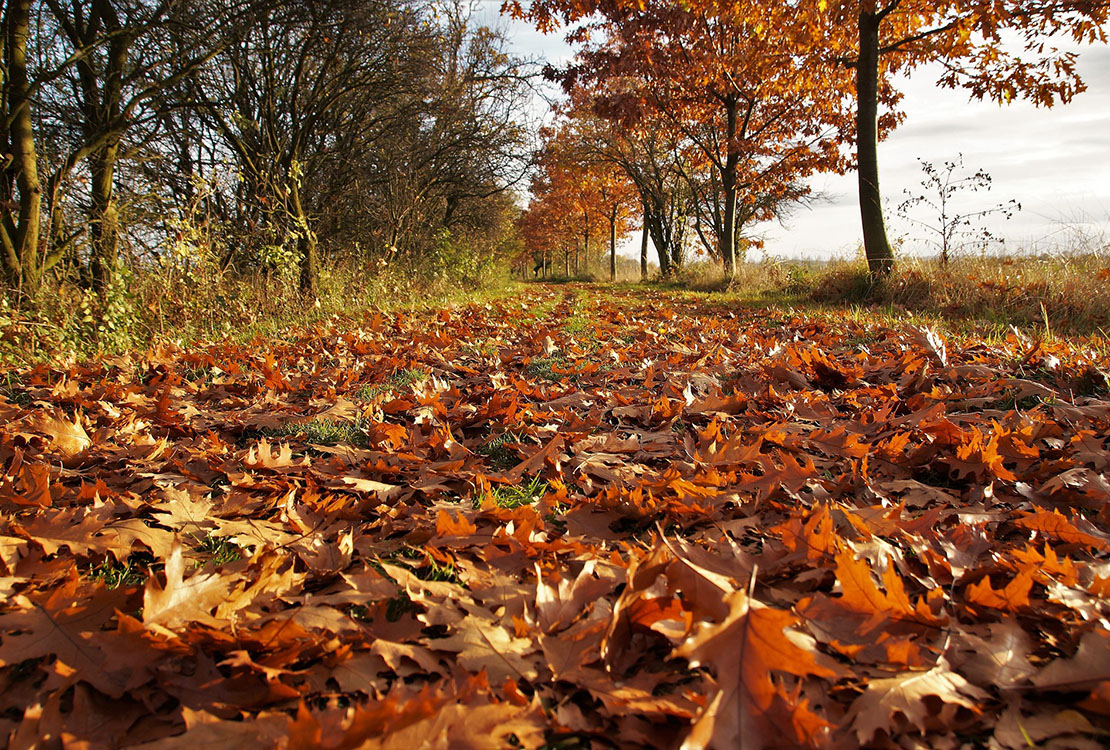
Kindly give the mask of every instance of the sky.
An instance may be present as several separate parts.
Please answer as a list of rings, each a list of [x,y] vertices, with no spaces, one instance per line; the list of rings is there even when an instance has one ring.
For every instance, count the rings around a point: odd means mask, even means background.
[[[1005,241],[995,252],[1058,252],[1070,249],[1097,249],[1110,246],[1110,46],[1079,48],[1079,72],[1089,88],[1068,104],[1041,110],[1022,100],[1006,106],[970,100],[964,91],[938,88],[939,68],[922,67],[900,82],[906,119],[879,147],[880,179],[887,207],[888,233],[905,254],[935,254],[936,250],[921,239],[928,233],[899,218],[895,209],[909,190],[921,193],[921,159],[938,165],[962,155],[967,174],[982,168],[993,178],[990,192],[968,193],[954,199],[957,210],[971,212],[1016,199],[1023,207],[1009,220],[988,216],[983,225]],[[798,207],[782,224],[773,222],[752,227],[765,240],[764,258],[851,258],[858,254],[862,239],[854,173],[843,175],[816,175],[810,183],[823,198],[809,207]],[[541,58],[556,65],[567,62],[573,54],[558,32],[545,36],[526,24],[501,18],[515,53],[531,58]],[[493,20],[501,0],[480,0],[478,17]],[[638,254],[638,235],[624,243],[627,254]],[[925,221],[936,217],[920,210],[915,217]]]

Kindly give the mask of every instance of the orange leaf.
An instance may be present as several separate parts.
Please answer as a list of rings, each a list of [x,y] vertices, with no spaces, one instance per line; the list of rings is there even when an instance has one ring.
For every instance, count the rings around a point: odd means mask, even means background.
[[[1023,570],[1016,576],[1000,591],[993,589],[989,577],[985,577],[978,582],[969,586],[967,590],[967,597],[968,601],[987,607],[1011,612],[1015,612],[1024,607],[1031,607],[1029,596],[1033,583],[1033,571],[1027,568]]]
[[[1015,525],[1037,532],[1047,537],[1066,543],[1105,549],[1107,545],[1107,541],[1098,537],[1093,536],[1080,530],[1057,511],[1050,512],[1040,511],[1014,521]]]
[[[744,590],[737,590],[726,599],[731,611],[722,623],[701,623],[690,638],[675,651],[673,655],[688,658],[693,666],[705,665],[713,668],[717,676],[718,690],[700,713],[684,747],[751,747],[753,735],[761,734],[765,738],[776,736],[781,729],[767,720],[767,713],[780,695],[771,675],[777,671],[800,676],[836,677],[836,671],[817,661],[812,639],[787,630],[799,621],[791,612],[770,608],[749,599]],[[793,706],[794,710],[802,714],[810,713],[803,703]],[[803,726],[812,725],[812,718],[798,723]],[[798,742],[806,738],[794,737]]]
[[[476,533],[477,529],[476,525],[470,521],[460,512],[455,517],[445,509],[441,509],[438,514],[436,524],[436,535],[440,537],[457,536],[470,536]]]

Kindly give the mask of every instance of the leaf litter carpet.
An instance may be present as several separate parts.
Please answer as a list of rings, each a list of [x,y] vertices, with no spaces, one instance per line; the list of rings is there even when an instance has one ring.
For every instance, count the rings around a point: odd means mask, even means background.
[[[945,340],[933,331],[769,310],[729,309],[660,293],[636,296],[581,287],[534,287],[519,297],[486,306],[382,316],[290,333],[286,339],[183,350],[167,344],[146,355],[9,372],[0,391],[0,742],[11,748],[417,748],[1106,747],[1110,728],[1110,494],[1105,362],[1079,342]]]

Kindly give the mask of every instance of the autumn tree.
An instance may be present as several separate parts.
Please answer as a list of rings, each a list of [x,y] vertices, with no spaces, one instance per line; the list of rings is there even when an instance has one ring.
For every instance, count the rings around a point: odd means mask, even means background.
[[[901,119],[895,108],[900,98],[892,79],[933,61],[943,64],[940,85],[965,88],[975,97],[1007,102],[1021,96],[1045,106],[1067,100],[1085,88],[1075,69],[1075,54],[1046,46],[1046,38],[1068,35],[1074,42],[1104,41],[1110,5],[1100,0],[1062,0],[1038,2],[979,0],[972,2],[917,0],[809,0],[802,2],[742,4],[734,6],[740,25],[750,20],[757,40],[773,38],[780,53],[807,71],[824,66],[831,85],[823,92],[825,104],[842,103],[841,93],[854,93],[853,124],[842,124],[843,140],[855,144],[864,244],[871,274],[880,276],[892,270],[894,261],[883,218],[876,143]],[[542,30],[584,22],[586,28],[571,33],[572,40],[588,38],[589,18],[618,19],[618,33],[651,4],[626,0],[535,0],[529,4],[507,2],[508,11],[531,20]],[[723,10],[717,0],[691,0],[680,7],[695,19],[714,18]],[[699,71],[693,47],[680,47],[682,56],[672,69]],[[651,54],[643,48],[633,60],[640,66],[652,65]],[[777,14],[777,22],[760,24],[761,14]],[[853,72],[852,80],[835,72]],[[751,34],[743,44],[751,45]]]
[[[638,193],[644,230],[656,249],[662,274],[668,275],[682,266],[693,207],[693,195],[684,179],[685,163],[693,157],[691,146],[672,123],[654,113],[641,111],[634,117],[626,117],[613,107],[629,101],[624,97],[612,95],[612,90],[622,84],[615,82],[588,87],[579,82],[569,92],[564,111],[576,145],[591,163],[615,165]],[[646,273],[646,256],[641,269]]]
[[[563,120],[557,130],[548,130],[539,157],[540,165],[560,183],[565,185],[567,193],[571,195],[582,220],[584,254],[589,259],[591,230],[602,217],[607,223],[610,280],[616,280],[616,248],[618,237],[628,232],[630,218],[638,203],[638,192],[626,173],[613,157],[610,143],[604,135],[607,125],[586,113],[572,111],[571,116]]]
[[[880,192],[877,146],[879,138],[901,119],[895,108],[900,98],[892,79],[897,74],[905,75],[926,63],[938,62],[943,66],[939,84],[967,89],[973,97],[1006,102],[1023,96],[1041,107],[1068,101],[1085,87],[1075,68],[1076,54],[1045,46],[1046,38],[1067,34],[1076,42],[1106,41],[1104,28],[1110,8],[1106,2],[1086,0],[1031,2],[905,0],[818,0],[797,8],[825,30],[825,55],[828,61],[854,70],[855,132],[848,137],[856,143],[859,196],[865,252],[872,275],[883,275],[893,269],[894,257],[886,231]]]
[[[688,177],[702,161],[715,175],[694,184],[703,201],[717,207],[711,227],[717,243],[714,253],[731,277],[736,267],[736,244],[745,220],[768,217],[779,202],[798,198],[802,179],[817,170],[842,167],[836,136],[842,113],[837,98],[826,95],[839,84],[837,70],[811,64],[798,50],[814,31],[790,7],[759,2],[705,3],[693,8],[662,1],[632,4],[604,4],[585,28],[590,40],[563,76],[566,83],[620,80],[620,86],[602,89],[600,107],[625,123],[650,114],[669,123],[692,148]]]
[[[536,272],[542,271],[544,277],[551,273],[556,256],[561,253],[563,257],[563,272],[566,277],[571,275],[571,252],[577,249],[582,230],[579,212],[568,210],[568,205],[573,205],[575,200],[573,188],[563,180],[558,171],[553,174],[544,171],[534,176],[530,187],[531,201],[517,222],[524,244],[524,252],[532,257]]]

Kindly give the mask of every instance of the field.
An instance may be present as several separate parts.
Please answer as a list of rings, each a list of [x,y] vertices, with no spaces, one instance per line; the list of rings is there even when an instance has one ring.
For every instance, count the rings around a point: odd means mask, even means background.
[[[991,337],[868,313],[838,316],[813,307],[739,305],[710,294],[542,284],[481,304],[330,320],[250,341],[153,349],[76,364],[14,367],[0,377],[0,735],[9,747],[535,748],[749,747],[1095,748],[1110,736],[1110,409],[1105,342],[1040,326],[996,329]]]

